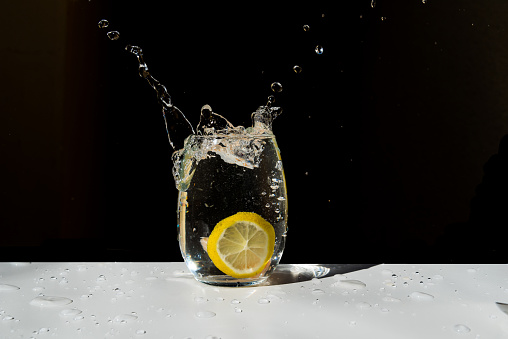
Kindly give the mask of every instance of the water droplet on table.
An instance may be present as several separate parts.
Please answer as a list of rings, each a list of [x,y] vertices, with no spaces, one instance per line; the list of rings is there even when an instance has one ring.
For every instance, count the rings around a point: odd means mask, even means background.
[[[98,27],[102,29],[103,28],[105,28],[109,26],[109,24],[108,20],[103,19],[98,22]]]
[[[199,311],[196,313],[196,317],[201,318],[211,318],[216,316],[216,313],[211,311]]]
[[[21,288],[19,287],[14,285],[6,284],[0,284],[0,291],[13,291],[18,290]]]
[[[130,314],[119,314],[121,315],[117,315],[114,319],[115,322],[123,323],[127,323],[127,322],[136,320],[138,318],[136,315]]]
[[[51,296],[40,296],[35,298],[29,303],[34,306],[47,307],[60,306],[64,306],[69,304],[73,302],[71,299],[63,297]]]
[[[371,305],[369,303],[365,302],[360,302],[356,304],[356,306],[358,309],[362,309],[363,310],[371,308]]]
[[[326,292],[321,289],[313,289],[312,292],[312,294],[323,294]]]
[[[265,298],[260,298],[258,301],[259,304],[269,304],[270,302],[270,300]]]
[[[422,292],[413,292],[408,296],[411,298],[415,300],[422,301],[430,301],[434,299],[434,296],[430,294]]]
[[[140,329],[136,331],[136,335],[142,335],[146,334],[146,331],[141,329]]]
[[[348,289],[354,290],[358,289],[362,289],[366,288],[366,284],[364,282],[357,280],[341,280],[337,282],[331,285],[333,286]]]
[[[207,298],[201,297],[195,297],[194,300],[197,303],[203,303],[209,300],[205,299]]]
[[[240,304],[241,302],[239,300],[235,299],[234,298],[231,302],[231,304]]]
[[[82,313],[82,311],[78,309],[65,309],[59,312],[60,315],[65,317],[76,316]]]
[[[455,332],[460,333],[468,333],[472,330],[467,326],[462,324],[458,324],[453,327],[453,328]]]

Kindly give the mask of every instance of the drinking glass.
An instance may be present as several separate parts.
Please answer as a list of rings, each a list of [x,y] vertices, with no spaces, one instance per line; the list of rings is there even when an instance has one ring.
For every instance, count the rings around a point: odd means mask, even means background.
[[[179,165],[180,171],[185,172],[184,184],[180,185],[177,210],[178,218],[178,236],[181,252],[187,266],[197,280],[207,284],[222,286],[243,286],[254,285],[264,282],[277,266],[281,258],[285,244],[287,228],[287,200],[286,183],[279,149],[274,134],[255,135],[242,134],[240,135],[192,135],[186,144],[192,144],[179,155],[182,161]],[[211,251],[209,242],[214,238],[213,231],[218,235],[226,223],[232,219],[242,222],[241,216],[251,216],[255,223],[261,223],[265,230],[273,230],[274,241],[267,246],[268,260],[257,266],[258,270],[251,275],[234,276],[217,263]]]

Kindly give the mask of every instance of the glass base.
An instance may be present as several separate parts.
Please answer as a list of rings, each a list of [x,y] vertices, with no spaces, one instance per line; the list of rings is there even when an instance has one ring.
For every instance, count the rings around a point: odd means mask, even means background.
[[[268,277],[267,276],[255,278],[249,278],[239,279],[224,275],[210,275],[212,276],[201,277],[195,276],[195,279],[200,282],[214,286],[233,287],[252,286],[260,284],[266,281]]]

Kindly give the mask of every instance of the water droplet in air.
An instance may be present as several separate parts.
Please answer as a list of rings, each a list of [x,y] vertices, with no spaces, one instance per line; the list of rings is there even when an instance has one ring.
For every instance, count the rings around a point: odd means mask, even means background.
[[[63,306],[72,303],[72,300],[68,298],[63,297],[47,296],[40,296],[35,298],[29,303],[34,306],[46,307],[59,306]]]
[[[107,37],[111,40],[118,40],[120,36],[120,33],[117,31],[111,31],[107,33]]]
[[[315,48],[315,50],[316,54],[320,55],[323,54],[324,49],[323,48],[321,45],[317,45]]]
[[[434,297],[433,295],[421,292],[414,292],[410,294],[409,297],[415,300],[422,301],[430,301],[434,299]]]
[[[375,8],[376,4],[376,0],[371,0],[371,8]]]
[[[107,20],[103,19],[99,21],[98,26],[98,27],[102,29],[103,28],[105,28],[109,26],[109,22]]]
[[[310,26],[308,25],[303,25],[303,30],[307,32],[308,31],[310,30]]]
[[[0,291],[11,291],[18,290],[21,288],[19,287],[14,285],[6,284],[0,284]]]
[[[282,92],[282,85],[278,82],[274,82],[271,84],[271,88],[273,92],[278,93]]]
[[[302,69],[300,66],[296,65],[293,67],[293,71],[298,74],[301,73]]]
[[[386,17],[382,16],[381,19],[381,21],[385,21],[386,19]]]
[[[201,318],[211,318],[217,315],[215,313],[211,311],[200,311],[196,313],[196,317]]]
[[[425,4],[426,4],[427,1],[426,0],[422,0],[422,3]]]
[[[471,331],[471,329],[465,325],[461,324],[458,324],[454,326],[454,331],[458,333],[467,333]]]

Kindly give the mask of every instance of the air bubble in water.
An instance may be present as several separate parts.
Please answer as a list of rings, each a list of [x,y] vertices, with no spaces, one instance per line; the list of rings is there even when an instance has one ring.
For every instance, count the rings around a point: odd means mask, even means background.
[[[293,68],[293,71],[298,74],[301,73],[302,69],[299,65],[295,65]]]
[[[315,48],[315,50],[316,54],[320,55],[323,54],[324,49],[323,48],[321,45],[317,45]]]
[[[282,92],[282,85],[278,82],[274,82],[271,84],[271,88],[273,92],[278,93]]]
[[[98,26],[98,27],[102,29],[103,28],[105,28],[109,26],[109,22],[107,20],[103,19],[99,21]]]
[[[120,33],[117,31],[111,31],[107,33],[107,37],[111,40],[118,40],[120,36]]]
[[[308,31],[310,30],[310,26],[308,25],[303,25],[303,30],[307,32]]]

